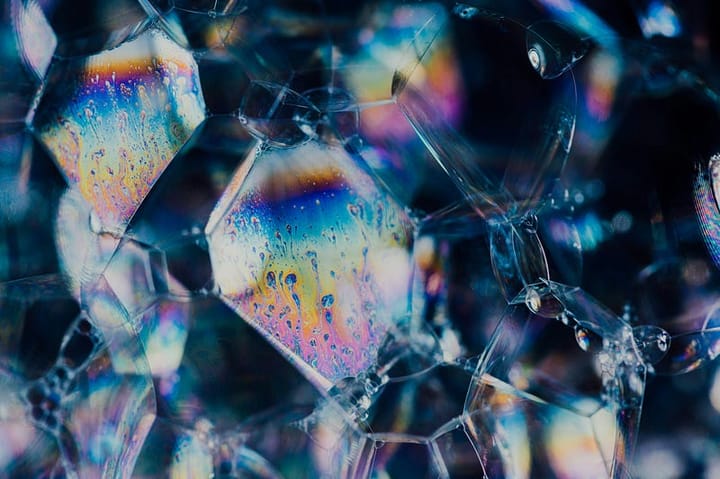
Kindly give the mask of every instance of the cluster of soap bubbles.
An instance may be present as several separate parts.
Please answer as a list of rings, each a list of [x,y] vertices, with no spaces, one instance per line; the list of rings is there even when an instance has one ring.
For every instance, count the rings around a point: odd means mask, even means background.
[[[700,2],[636,1],[616,6],[578,0],[293,2],[282,0],[5,0],[0,25],[0,478],[465,478],[691,478],[720,476],[720,326],[720,108],[716,40],[702,27]]]

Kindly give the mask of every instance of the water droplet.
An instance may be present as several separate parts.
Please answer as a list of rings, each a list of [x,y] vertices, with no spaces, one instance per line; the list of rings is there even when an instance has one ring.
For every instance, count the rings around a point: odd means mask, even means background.
[[[470,19],[476,16],[480,11],[475,7],[463,4],[457,4],[453,9],[453,13],[457,15],[463,19]]]
[[[652,365],[661,361],[668,351],[670,347],[671,339],[669,334],[663,329],[659,327],[651,325],[644,325],[633,328],[633,337],[636,345],[644,361]]]
[[[601,351],[603,342],[602,337],[589,329],[579,325],[575,325],[575,337],[578,344],[583,351],[593,353]]]
[[[588,43],[566,27],[556,22],[548,21],[540,21],[528,27],[526,35],[527,53],[531,67],[544,79],[553,79],[560,76],[571,68],[579,60],[584,56],[588,49]]]

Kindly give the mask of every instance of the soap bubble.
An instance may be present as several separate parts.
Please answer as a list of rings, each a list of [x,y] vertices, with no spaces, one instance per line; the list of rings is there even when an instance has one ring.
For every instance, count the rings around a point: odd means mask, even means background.
[[[587,5],[575,0],[452,2],[365,1],[123,0],[116,2],[9,0],[0,16],[0,446],[1,477],[211,477],[221,478],[568,477],[717,476],[718,326],[720,247],[717,44],[702,26],[712,24],[717,12],[660,1]]]

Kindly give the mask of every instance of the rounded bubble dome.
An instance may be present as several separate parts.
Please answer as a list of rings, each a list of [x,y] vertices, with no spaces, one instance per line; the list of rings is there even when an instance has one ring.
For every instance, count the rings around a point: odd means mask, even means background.
[[[709,2],[564,0],[370,0],[355,2],[320,0],[4,0],[0,23],[0,478],[404,479],[720,478],[720,108],[720,11]]]

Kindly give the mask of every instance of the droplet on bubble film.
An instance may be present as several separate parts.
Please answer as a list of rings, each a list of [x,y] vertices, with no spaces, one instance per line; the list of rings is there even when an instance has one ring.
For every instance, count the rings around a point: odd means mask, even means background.
[[[540,21],[527,27],[526,39],[528,59],[532,68],[544,79],[553,79],[560,76],[572,68],[574,64],[582,58],[589,48],[589,44],[567,27],[559,23],[551,21]]]
[[[357,101],[352,93],[342,88],[330,86],[317,88],[303,92],[302,95],[316,107],[323,114],[318,124],[319,128],[318,135],[327,139],[339,138],[350,145],[357,141],[359,117],[359,107]],[[322,128],[330,130],[327,132],[322,131]]]
[[[715,304],[710,307],[703,324],[699,330],[677,334],[672,336],[661,330],[659,334],[659,346],[665,349],[665,354],[661,355],[658,352],[659,360],[652,366],[655,373],[665,375],[676,375],[690,372],[705,366],[711,361],[715,360],[720,352],[720,325],[718,321],[718,306]],[[651,326],[645,326],[645,328],[658,328]]]
[[[70,295],[70,282],[58,276],[45,276],[2,284],[0,295],[5,326],[24,335],[32,334],[41,310],[43,319],[52,318],[58,326],[44,324],[45,339],[58,345],[47,348],[57,354],[53,359],[36,353],[28,357],[22,350],[37,347],[37,336],[18,343],[20,350],[6,349],[10,356],[2,355],[2,363],[24,376],[19,392],[26,406],[24,414],[30,424],[51,436],[62,454],[63,465],[81,477],[99,475],[103,470],[109,474],[119,474],[127,467],[132,468],[141,444],[152,422],[155,410],[152,383],[135,335],[128,327],[127,318],[115,299],[99,292],[83,305]],[[22,437],[12,438],[13,448],[22,446]],[[136,440],[126,441],[132,432]]]
[[[633,336],[641,357],[650,365],[655,364],[661,360],[666,355],[670,348],[671,344],[671,337],[666,331],[659,327],[650,325],[637,326],[633,328]]]
[[[575,337],[580,348],[587,352],[598,352],[602,350],[603,344],[602,337],[594,332],[579,325],[576,325],[574,329],[575,331]]]
[[[79,189],[83,197],[93,208],[104,230],[122,232],[156,180],[205,115],[195,62],[191,55],[180,48],[156,30],[149,30],[141,36],[114,49],[87,58],[56,61],[49,74],[49,87],[45,89],[32,123],[37,135],[53,156],[72,187]]]
[[[222,45],[227,37],[236,26],[236,17],[243,14],[248,9],[246,0],[181,0],[170,2],[162,0],[140,0],[139,3],[151,18],[157,20],[161,28],[175,41],[183,47],[201,51],[210,48]]]
[[[616,327],[598,330],[599,321],[584,321],[588,325],[593,324],[593,330],[574,321],[567,325],[555,319],[547,319],[529,313],[524,304],[510,305],[479,363],[465,405],[471,438],[481,448],[492,448],[495,439],[511,448],[511,455],[502,457],[505,473],[528,474],[538,471],[560,477],[584,475],[606,477],[623,468],[626,454],[632,451],[639,403],[627,400],[641,394],[644,378],[639,378],[640,391],[623,387],[608,395],[608,385],[620,380],[640,363],[631,343],[616,335],[615,331],[628,329],[619,318],[615,317]],[[585,446],[571,454],[562,437],[576,437]],[[474,431],[473,426],[488,427],[496,432],[492,438]],[[584,317],[594,309],[587,300],[585,311],[578,307],[577,314]],[[585,458],[580,464],[574,460],[577,454]],[[548,455],[537,456],[541,449]],[[624,413],[615,415],[620,406]],[[560,297],[567,297],[559,287]]]

